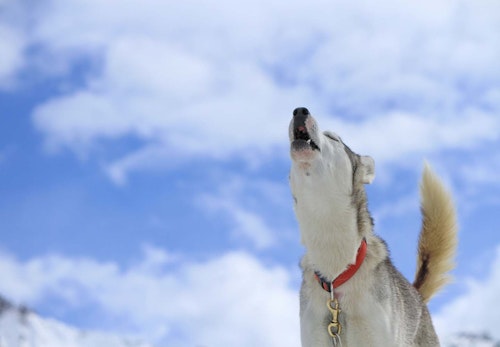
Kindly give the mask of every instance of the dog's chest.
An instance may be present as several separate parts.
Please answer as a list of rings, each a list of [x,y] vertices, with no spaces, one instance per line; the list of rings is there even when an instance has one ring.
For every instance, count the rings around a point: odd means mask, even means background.
[[[328,296],[320,289],[312,287],[309,291],[310,297],[301,297],[302,302],[301,319],[301,334],[303,347],[324,347],[341,346],[345,347],[374,346],[397,346],[394,340],[394,336],[391,330],[391,322],[394,317],[390,317],[389,311],[381,302],[375,302],[369,294],[353,297],[345,296],[339,300],[339,307],[341,311],[338,317],[342,328],[339,339],[333,338],[328,332],[328,326],[332,320],[332,316],[327,306]],[[303,288],[302,296],[306,295],[307,288]],[[313,287],[318,283],[311,283]]]

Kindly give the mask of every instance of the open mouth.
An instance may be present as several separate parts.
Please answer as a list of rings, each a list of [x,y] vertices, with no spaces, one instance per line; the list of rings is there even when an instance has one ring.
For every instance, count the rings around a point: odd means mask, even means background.
[[[293,135],[293,139],[294,139],[292,144],[294,148],[298,150],[303,149],[309,147],[313,150],[321,151],[320,150],[320,149],[316,143],[312,140],[305,126],[303,125],[299,125],[294,128]]]

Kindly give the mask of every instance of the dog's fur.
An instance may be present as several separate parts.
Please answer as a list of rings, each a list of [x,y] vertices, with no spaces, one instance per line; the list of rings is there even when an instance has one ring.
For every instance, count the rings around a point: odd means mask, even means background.
[[[295,203],[295,211],[306,252],[301,262],[303,280],[300,295],[301,340],[304,347],[329,347],[340,344],[328,335],[327,326],[331,317],[326,305],[330,295],[318,283],[314,276],[315,271],[331,281],[344,271],[348,265],[354,263],[358,248],[364,237],[367,242],[367,256],[357,272],[349,281],[334,290],[341,308],[340,321],[342,328],[340,339],[343,347],[440,346],[425,303],[447,282],[446,272],[452,269],[456,242],[456,219],[454,207],[450,196],[426,164],[424,171],[421,186],[423,224],[419,242],[416,277],[412,286],[391,263],[385,242],[373,233],[373,222],[368,210],[364,184],[371,183],[374,177],[374,162],[372,158],[358,155],[349,149],[334,132],[320,132],[316,121],[305,108],[297,108],[289,128],[292,163],[290,175],[290,184]]]

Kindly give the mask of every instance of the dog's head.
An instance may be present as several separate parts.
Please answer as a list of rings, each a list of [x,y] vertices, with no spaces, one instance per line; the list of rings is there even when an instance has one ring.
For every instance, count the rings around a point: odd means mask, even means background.
[[[336,200],[343,197],[351,197],[356,187],[364,184],[371,183],[374,178],[374,162],[371,157],[358,155],[345,145],[338,135],[331,131],[320,132],[317,122],[305,107],[294,109],[293,116],[289,128],[290,147],[292,162],[292,166],[290,174],[290,183],[293,195],[296,201],[303,198],[312,203],[313,195],[330,196]],[[315,203],[321,203],[318,198]]]

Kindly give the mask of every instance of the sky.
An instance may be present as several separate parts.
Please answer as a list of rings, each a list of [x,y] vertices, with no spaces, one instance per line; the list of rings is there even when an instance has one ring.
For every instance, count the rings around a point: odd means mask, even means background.
[[[455,281],[429,303],[437,330],[443,339],[457,330],[488,332],[500,339],[500,311],[490,309],[500,305],[500,100],[500,4],[496,1],[356,1],[258,1],[0,0],[0,294],[41,314],[81,328],[142,337],[161,346],[299,346],[298,292],[301,275],[297,265],[303,253],[288,184],[289,157],[288,126],[294,107],[307,106],[323,129],[334,130],[357,153],[374,157],[377,177],[367,190],[376,233],[388,242],[394,264],[412,281],[420,221],[418,186],[425,159],[429,162],[455,197],[460,227]]]

